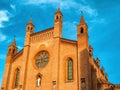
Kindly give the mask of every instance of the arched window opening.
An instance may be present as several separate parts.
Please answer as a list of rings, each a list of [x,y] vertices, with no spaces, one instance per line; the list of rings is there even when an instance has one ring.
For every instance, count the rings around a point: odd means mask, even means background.
[[[13,55],[15,53],[15,49],[13,49]]]
[[[84,33],[84,30],[82,26],[81,29],[81,33]]]
[[[29,26],[28,29],[29,31]]]
[[[59,17],[57,15],[56,17],[57,21]]]
[[[68,60],[68,80],[73,80],[73,61],[70,57]]]
[[[17,88],[18,86],[19,79],[20,71],[18,68],[16,71],[15,81],[14,88]]]
[[[61,20],[61,15],[60,18]]]
[[[31,26],[31,31],[33,29]]]
[[[83,88],[87,87],[86,86],[85,78],[81,78],[81,87]]]
[[[56,90],[56,81],[53,81],[53,90]]]
[[[93,52],[90,48],[89,53],[91,55],[93,55]]]
[[[8,53],[11,53],[11,49],[9,49]]]
[[[38,74],[36,80],[36,86],[39,87],[41,86],[41,74]]]

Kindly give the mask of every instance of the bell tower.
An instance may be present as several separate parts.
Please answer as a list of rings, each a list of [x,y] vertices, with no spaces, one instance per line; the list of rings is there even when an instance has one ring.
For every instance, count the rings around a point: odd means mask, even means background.
[[[86,23],[84,19],[84,18],[83,14],[80,20],[80,22],[77,27],[77,36],[78,42],[77,40],[78,46],[78,73],[79,77],[78,75],[79,79],[79,90],[91,90],[91,86],[89,82],[90,82],[91,78],[90,76],[91,70],[91,68],[89,60],[89,52],[88,37],[88,28]]]
[[[13,58],[17,53],[17,49],[18,49],[16,45],[16,40],[14,39],[11,44],[11,45],[8,46],[8,51],[6,57],[6,61],[4,73],[2,84],[2,88],[5,90],[8,90],[8,86],[10,81],[11,69],[11,65]]]
[[[60,9],[59,7],[57,11],[54,15],[54,30],[53,34],[54,42],[55,42],[53,48],[55,54],[54,57],[56,60],[55,60],[51,63],[55,63],[54,64],[52,67],[52,72],[58,72],[56,74],[52,73],[52,77],[51,77],[54,83],[52,84],[56,86],[56,90],[59,90],[59,83],[58,85],[59,81],[60,78],[58,78],[60,70],[59,71],[60,59],[60,39],[62,36],[62,14],[60,10]]]
[[[29,22],[26,26],[26,34],[24,43],[23,56],[24,60],[22,65],[23,65],[22,69],[23,67],[23,74],[24,72],[23,76],[23,80],[22,78],[20,85],[21,83],[23,90],[25,89],[25,85],[26,83],[25,78],[26,80],[26,75],[27,71],[26,73],[27,69],[27,67],[28,63],[27,65],[29,58],[28,60],[29,56],[30,44],[30,37],[32,33],[33,35],[34,31],[34,25],[32,21],[32,20],[31,18]]]
[[[32,22],[32,19],[30,19],[30,21],[26,26],[26,33],[25,42],[25,46],[28,45],[29,45],[30,41],[30,35],[34,33],[34,26]]]
[[[16,40],[14,39],[11,44],[12,45],[8,46],[7,58],[7,62],[11,62],[9,58],[8,60],[8,57],[12,57],[11,58],[18,53],[17,52],[18,49],[16,45]]]
[[[58,38],[62,37],[62,16],[63,16],[60,10],[60,8],[58,8],[58,9],[54,16],[54,37],[60,37]]]
[[[82,16],[80,20],[80,25],[79,23],[77,27],[77,31],[78,45],[79,49],[81,49],[81,50],[85,48],[88,48],[88,27],[84,19],[84,16]]]
[[[28,31],[32,34],[34,31],[34,26],[32,22],[32,19],[29,20],[31,21],[27,24],[26,29],[26,31]]]

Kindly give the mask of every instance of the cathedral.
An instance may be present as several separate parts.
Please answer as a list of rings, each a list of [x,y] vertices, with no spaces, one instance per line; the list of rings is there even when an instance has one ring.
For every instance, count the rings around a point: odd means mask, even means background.
[[[100,62],[99,58],[94,59],[93,54],[93,50],[92,46],[89,45],[88,40],[88,27],[84,19],[84,15],[83,17],[82,15],[80,21],[76,27],[77,27],[77,40],[71,40],[63,38],[62,37],[62,21],[63,17],[62,13],[59,7],[58,9],[54,15],[54,26],[45,30],[38,32],[34,32],[34,25],[31,19],[27,25],[26,26],[26,33],[24,43],[24,47],[21,51],[17,52],[18,47],[17,49],[15,38],[12,42],[8,47],[8,51],[6,57],[6,62],[5,67],[2,84],[1,90],[120,90],[120,85],[115,85],[109,82],[107,74],[104,71],[104,67],[100,67]]]

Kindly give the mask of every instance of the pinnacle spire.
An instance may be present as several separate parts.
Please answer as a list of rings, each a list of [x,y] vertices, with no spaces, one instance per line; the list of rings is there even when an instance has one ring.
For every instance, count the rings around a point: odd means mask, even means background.
[[[58,11],[56,12],[60,12],[60,7],[58,7]]]
[[[32,18],[30,18],[30,20],[28,24],[26,25],[30,25],[29,24],[34,26],[32,20]]]
[[[56,14],[58,13],[62,15],[62,13],[60,9],[60,7],[58,7]]]
[[[32,18],[31,18],[29,23],[32,23]]]
[[[84,19],[84,15],[83,11],[81,11],[81,15],[80,24],[86,24]]]
[[[13,43],[11,44],[16,46],[16,40],[14,35],[14,38],[12,42]]]
[[[85,24],[84,16],[82,15],[80,20],[80,24]]]

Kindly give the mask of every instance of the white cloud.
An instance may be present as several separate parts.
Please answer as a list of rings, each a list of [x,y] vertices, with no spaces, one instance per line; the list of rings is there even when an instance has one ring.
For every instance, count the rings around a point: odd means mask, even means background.
[[[78,10],[81,11],[88,13],[90,16],[97,16],[98,15],[97,10],[92,8],[88,5],[89,6],[85,5],[87,6],[81,5],[80,9]]]
[[[6,40],[6,36],[1,33],[0,34],[0,42],[5,41]]]
[[[66,1],[60,0],[29,0],[25,3],[27,4],[38,5],[42,6],[42,4],[48,4],[48,3],[54,6],[55,8],[55,4],[57,8],[58,7],[60,6],[61,9],[69,9],[74,8],[76,11],[76,13],[80,12],[79,13],[82,11],[87,13],[92,16],[97,16],[98,14],[97,15],[97,10],[91,7],[90,6],[86,1],[87,0],[81,0],[79,3],[75,1],[71,0],[64,0]],[[46,6],[47,8],[47,5]]]
[[[28,4],[32,4],[36,5],[46,3],[52,3],[52,4],[56,3],[60,3],[62,1],[60,0],[29,0],[25,3]]]
[[[20,51],[23,47],[19,46],[17,46]]]
[[[77,24],[79,24],[75,21],[71,22],[66,21],[68,22],[63,22],[63,36],[66,38],[70,37],[68,38],[70,39],[74,39],[75,41],[77,33],[77,32],[76,28],[77,30]],[[71,35],[72,32],[73,35]],[[66,33],[67,33],[67,34],[66,35]]]
[[[103,18],[97,18],[99,19],[94,19],[89,22],[95,23],[99,23],[106,24],[107,23],[105,19]]]
[[[75,12],[79,15],[80,15],[82,10],[84,14],[85,12],[85,15],[89,15],[86,17],[90,18],[91,17],[94,19],[89,22],[91,23],[95,22],[93,23],[104,23],[105,24],[106,23],[105,19],[99,17],[98,19],[99,14],[96,8],[93,7],[95,6],[91,6],[86,0],[81,0],[78,2],[77,2],[73,0],[63,0],[65,1],[61,0],[33,0],[35,1],[31,0],[28,0],[26,4],[35,5],[39,5],[40,7],[45,6],[43,7],[44,9],[47,8],[47,5],[43,5],[45,4],[49,4],[53,6],[55,8],[56,8],[60,6],[60,7],[63,11],[68,10],[69,11],[74,10],[74,12]]]
[[[6,10],[0,10],[0,28],[3,28],[4,27],[3,22],[8,22],[9,20],[8,11]]]
[[[10,3],[10,7],[14,10],[16,10],[16,9],[15,5],[11,4]]]
[[[65,29],[68,29],[69,27],[69,31],[74,31],[77,26],[77,22],[73,21],[75,22],[63,22],[63,24],[65,27]]]
[[[76,10],[76,13],[80,13],[81,11],[85,12],[91,16],[97,16],[98,15],[97,10],[92,8],[92,7],[89,6],[89,4],[85,4],[83,5],[82,3],[78,3],[74,1],[69,1],[71,2],[68,1],[63,2],[61,3],[61,7],[64,9],[68,9],[73,8]]]

